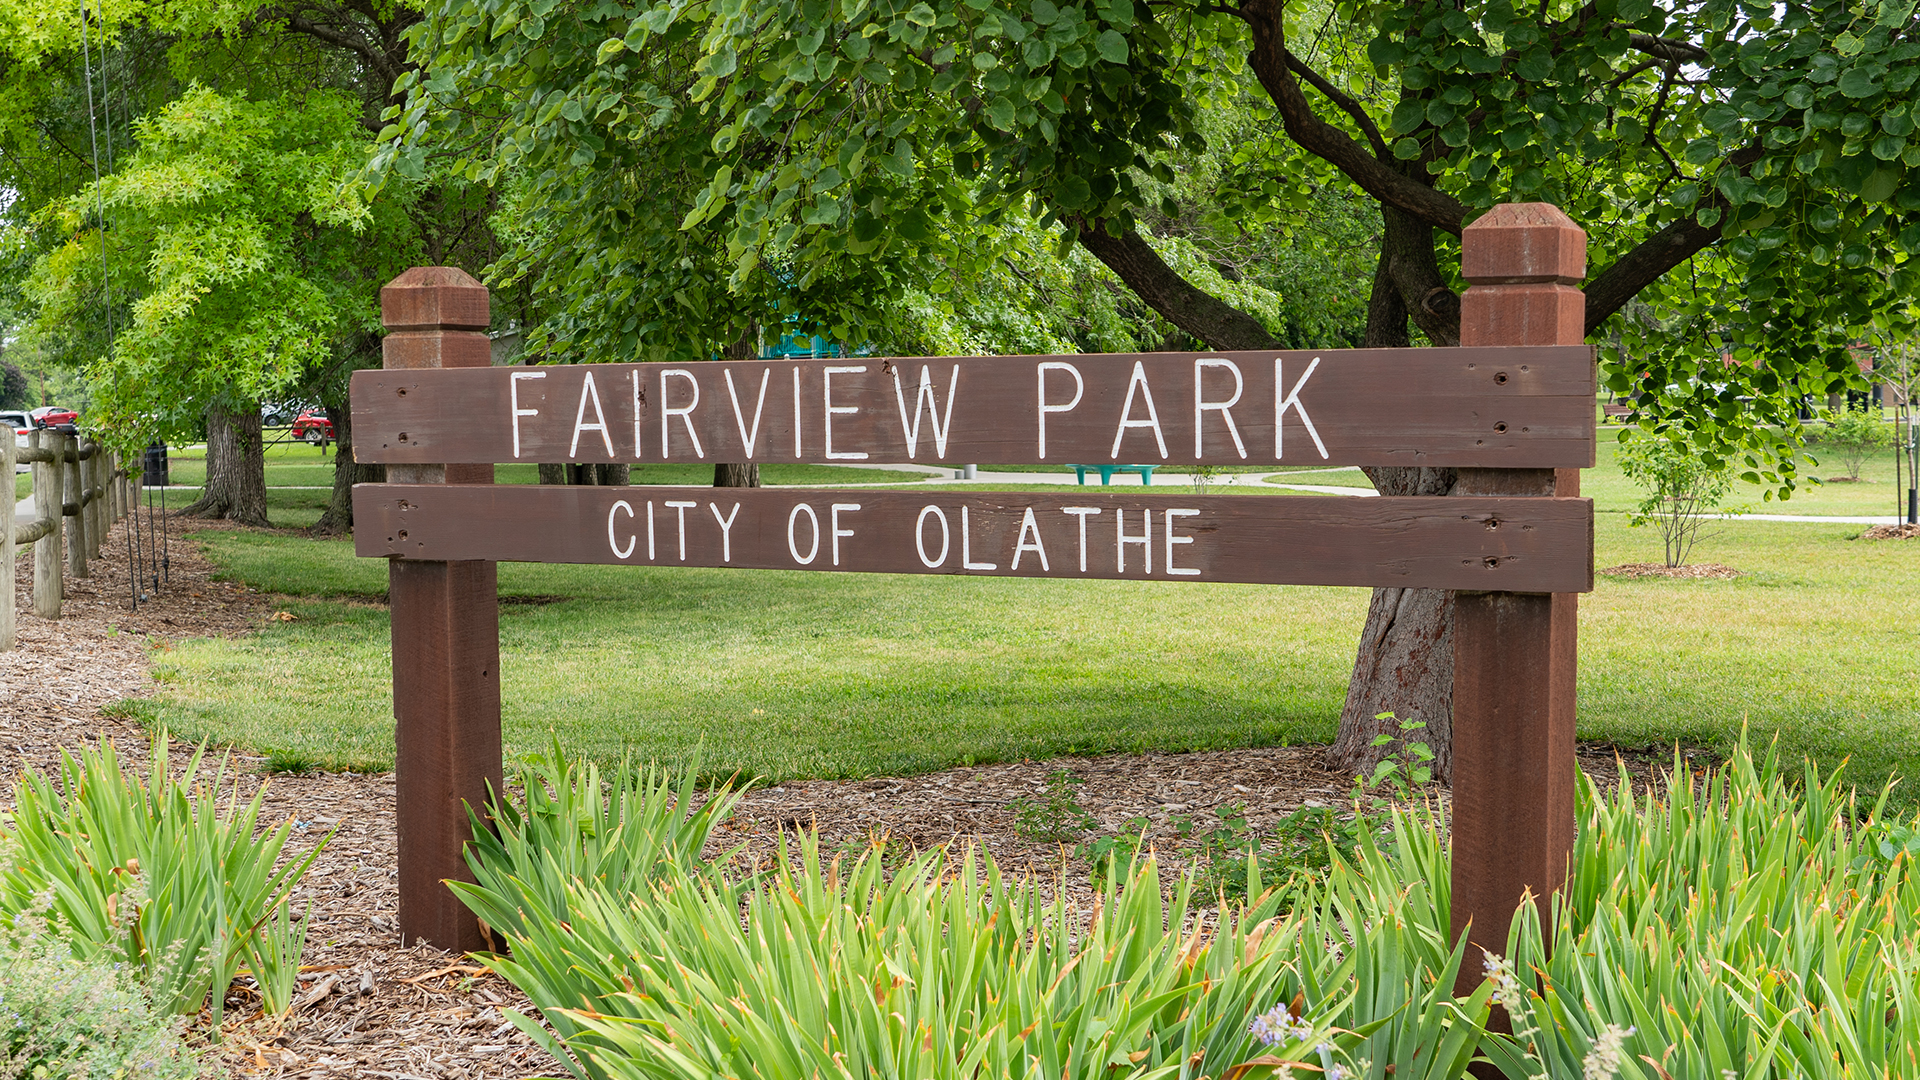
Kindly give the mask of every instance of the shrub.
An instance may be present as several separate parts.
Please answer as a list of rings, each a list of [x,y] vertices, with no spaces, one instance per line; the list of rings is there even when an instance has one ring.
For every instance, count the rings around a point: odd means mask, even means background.
[[[1707,515],[1720,506],[1733,489],[1730,469],[1710,464],[1685,443],[1662,437],[1645,437],[1626,442],[1618,458],[1624,476],[1640,485],[1648,493],[1628,520],[1631,526],[1657,525],[1664,537],[1666,566],[1683,566],[1707,519]]]
[[[1038,797],[1021,796],[1012,800],[1008,807],[1014,814],[1014,832],[1025,840],[1062,843],[1075,839],[1097,824],[1097,819],[1078,803],[1073,787],[1085,784],[1084,779],[1074,775],[1070,770],[1060,767],[1049,774]]]
[[[783,837],[774,870],[742,886],[689,858],[661,860],[655,875],[621,882],[559,875],[570,854],[519,857],[509,873],[502,844],[472,848],[477,884],[454,886],[472,909],[506,932],[513,952],[483,961],[527,992],[553,1031],[522,1015],[514,1021],[580,1077],[842,1076],[951,1077],[1030,1075],[1101,1080],[1208,1072],[1261,1079],[1292,1063],[1353,1071],[1366,1062],[1401,1062],[1396,1079],[1458,1075],[1471,1055],[1487,1015],[1488,991],[1456,1003],[1450,991],[1463,951],[1446,949],[1444,893],[1420,883],[1380,890],[1362,884],[1396,863],[1444,872],[1443,845],[1434,821],[1405,818],[1390,829],[1391,856],[1366,838],[1353,863],[1337,856],[1326,881],[1289,896],[1290,914],[1278,918],[1279,895],[1250,863],[1252,902],[1199,921],[1185,877],[1166,890],[1150,857],[1109,878],[1091,914],[1027,881],[1008,882],[986,856],[938,849],[887,872],[882,849],[824,862],[814,836]]]
[[[1501,995],[1524,1038],[1489,1040],[1490,1054],[1508,1075],[1577,1075],[1610,1026],[1619,1044],[1618,1075],[1635,1080],[1717,1080],[1729,1069],[1739,1076],[1915,1076],[1920,1070],[1912,1052],[1920,1040],[1920,886],[1906,842],[1912,831],[1879,818],[1886,797],[1861,808],[1835,773],[1823,778],[1810,763],[1791,781],[1771,755],[1756,763],[1742,746],[1727,765],[1695,779],[1676,758],[1678,784],[1666,802],[1626,785],[1609,794],[1583,781],[1581,825],[1571,884],[1554,908],[1553,940],[1562,943],[1548,960],[1532,905],[1523,905],[1511,937]],[[1537,970],[1542,979],[1516,979],[1509,972]]]
[[[1893,441],[1893,426],[1884,420],[1879,409],[1865,406],[1857,407],[1848,406],[1833,415],[1830,426],[1818,437],[1822,448],[1829,448],[1837,455],[1847,471],[1847,479],[1857,481],[1861,467],[1870,453],[1890,447]]]
[[[8,928],[0,928],[0,1077],[40,1080],[96,1080],[100,1078],[134,1077],[169,1080],[203,1076],[202,1064],[183,1044],[174,1024],[155,1014],[147,998],[135,987],[124,985],[120,974],[108,963],[76,957],[71,945],[52,934],[40,916],[25,912]]]
[[[608,778],[594,762],[568,763],[554,738],[550,752],[516,766],[516,786],[522,791],[523,807],[495,797],[491,824],[472,816],[474,840],[466,856],[478,883],[461,895],[489,927],[515,937],[528,933],[529,922],[552,917],[564,921],[572,910],[572,883],[619,894],[657,876],[667,866],[697,866],[714,827],[730,817],[740,794],[723,784],[696,807],[698,759],[673,778],[650,764],[643,769],[626,760]]]
[[[1436,810],[1390,808],[1351,831],[1351,851],[1329,844],[1325,869],[1277,884],[1248,858],[1248,902],[1196,911],[1189,875],[1164,883],[1151,856],[1108,878],[1088,912],[1031,880],[1006,881],[988,857],[943,849],[919,854],[889,875],[877,847],[854,859],[825,859],[812,836],[784,837],[773,871],[739,884],[683,844],[632,882],[556,874],[574,855],[521,859],[522,873],[557,875],[537,884],[500,872],[459,892],[484,917],[541,895],[508,934],[513,955],[483,961],[527,992],[552,1029],[517,1014],[514,1021],[581,1078],[680,1080],[718,1076],[942,1078],[1029,1076],[1075,1080],[1258,1080],[1310,1073],[1370,1080],[1462,1077],[1477,1058],[1512,1078],[1613,1077],[1642,1080],[1920,1076],[1920,884],[1912,868],[1920,827],[1881,820],[1885,797],[1866,807],[1811,766],[1790,780],[1771,757],[1755,762],[1742,743],[1726,766],[1695,776],[1677,757],[1671,796],[1582,782],[1572,878],[1553,903],[1551,958],[1534,904],[1521,903],[1504,957],[1473,956],[1490,975],[1466,998],[1451,994],[1466,946],[1449,946],[1450,863]],[[1512,1034],[1488,1029],[1493,999],[1509,1010]],[[475,848],[476,869],[506,849]]]
[[[224,762],[209,785],[198,780],[202,751],[192,755],[178,780],[170,776],[167,734],[154,737],[147,781],[124,776],[112,743],[82,749],[77,759],[62,751],[59,786],[38,771],[26,770],[14,790],[15,809],[4,831],[7,857],[0,860],[0,917],[12,923],[44,904],[48,919],[82,959],[124,963],[141,978],[157,1006],[170,1013],[194,1013],[211,1000],[216,1027],[222,1015],[226,988],[243,967],[255,976],[268,1013],[283,1013],[289,1004],[307,924],[290,919],[289,894],[326,841],[302,858],[280,859],[292,822],[259,831],[258,820],[264,785],[242,804],[237,779],[223,812],[221,793],[227,782]]]

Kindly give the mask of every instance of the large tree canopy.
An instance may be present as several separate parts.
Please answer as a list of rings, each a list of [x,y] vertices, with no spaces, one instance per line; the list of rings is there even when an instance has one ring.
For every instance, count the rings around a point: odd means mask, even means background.
[[[198,427],[198,412],[271,392],[327,405],[345,449],[352,436],[345,404],[347,371],[379,361],[379,327],[371,315],[374,291],[397,269],[421,261],[490,262],[495,245],[487,221],[494,193],[437,173],[389,190],[371,209],[377,219],[358,247],[340,244],[325,215],[360,198],[340,185],[340,171],[357,171],[407,57],[400,35],[419,15],[402,0],[112,0],[78,7],[23,0],[0,11],[0,191],[6,257],[0,259],[0,319],[9,333],[34,317],[33,303],[11,304],[35,255],[41,259],[40,293],[49,301],[33,354],[46,366],[76,372],[98,362],[115,387],[142,385],[164,412],[122,400],[116,423],[138,416],[142,427],[114,431],[119,438]],[[172,170],[186,160],[203,180],[217,170],[243,173],[242,188],[160,209],[166,183],[125,175],[130,167],[157,168],[142,140],[163,132]],[[188,133],[163,109],[193,95],[197,86],[240,109],[244,135],[214,126]],[[229,241],[256,245],[255,313],[222,308],[221,289],[238,284],[242,265],[217,266],[216,250]],[[111,289],[99,287],[99,256],[93,256],[93,282],[57,268],[86,258],[73,239],[101,223],[73,219],[103,210]],[[340,453],[333,500],[319,527],[344,528],[351,522],[350,484],[379,474]],[[171,220],[168,230],[203,229],[200,240],[161,263],[150,243],[156,213]],[[219,160],[225,138],[270,155]],[[156,312],[169,303],[181,318],[156,338]],[[108,181],[89,192],[96,209],[75,196],[94,182],[96,171]],[[503,289],[502,301],[525,317],[524,300]],[[273,293],[299,279],[319,292]],[[318,337],[291,331],[295,323],[327,327]],[[286,183],[284,190],[247,192],[254,182]],[[236,214],[247,218],[247,238],[231,230]],[[217,278],[220,286],[194,300],[188,295]],[[323,142],[338,151],[324,163],[315,155]],[[274,319],[283,333],[256,337]],[[314,303],[333,309],[321,319]]]
[[[1559,203],[1591,236],[1588,317],[1610,388],[1635,395],[1643,423],[1790,494],[1798,398],[1858,378],[1843,346],[1872,327],[1898,324],[1916,282],[1909,258],[1920,245],[1920,149],[1913,89],[1920,72],[1920,25],[1909,0],[1594,0],[1426,0],[1289,4],[1279,0],[468,0],[430,13],[410,33],[421,77],[404,78],[376,169],[405,176],[438,162],[477,179],[508,179],[546,246],[525,252],[564,270],[559,337],[620,355],[700,323],[702,334],[795,288],[851,336],[888,323],[890,298],[938,290],[942,274],[968,281],[1001,254],[1009,220],[1026,215],[1095,256],[1166,322],[1213,348],[1267,348],[1281,329],[1224,294],[1219,265],[1169,256],[1196,217],[1221,237],[1297,216],[1315,201],[1356,191],[1378,206],[1380,226],[1361,339],[1375,345],[1458,341],[1457,234],[1497,201]],[[1374,598],[1343,726],[1347,761],[1371,753],[1364,723],[1385,708],[1422,720],[1444,751],[1450,661],[1447,600],[1382,594]],[[1446,493],[1454,481],[1447,470],[1373,470],[1383,491]],[[1216,116],[1233,108],[1247,112],[1222,148]]]
[[[361,265],[395,246],[389,237],[360,235],[375,216],[342,183],[363,161],[366,133],[356,122],[357,103],[326,92],[259,103],[196,88],[139,124],[139,148],[118,172],[49,208],[48,213],[67,240],[39,260],[26,288],[38,309],[30,333],[51,337],[86,322],[102,288],[132,299],[112,349],[92,365],[97,419],[108,428],[145,436],[170,435],[196,426],[206,402],[223,398],[246,408],[290,388],[307,371],[328,362],[337,341],[378,322],[369,284],[394,267]],[[111,224],[103,277],[101,213]]]
[[[1841,3],[1548,3],[1520,12],[1507,0],[1289,8],[1275,0],[1242,3],[1019,0],[662,0],[652,3],[476,0],[432,13],[413,33],[427,75],[414,83],[383,162],[405,171],[432,151],[451,154],[475,178],[523,172],[528,211],[550,219],[558,242],[573,222],[634,255],[630,263],[593,267],[614,312],[630,291],[702,306],[752,287],[756,277],[851,284],[856,295],[824,297],[850,323],[874,317],[867,300],[909,282],[930,253],[960,266],[993,256],[992,225],[1028,207],[1084,244],[1168,320],[1216,347],[1267,345],[1271,330],[1167,265],[1140,230],[1143,219],[1165,212],[1177,172],[1204,143],[1199,113],[1257,80],[1273,137],[1235,149],[1236,171],[1211,194],[1233,218],[1257,217],[1297,198],[1298,179],[1334,171],[1382,205],[1387,221],[1369,338],[1403,338],[1408,320],[1436,344],[1457,339],[1457,282],[1449,256],[1452,235],[1494,201],[1541,198],[1563,205],[1593,236],[1590,322],[1595,330],[1635,298],[1686,309],[1703,269],[1712,279],[1712,331],[1766,362],[1702,381],[1689,368],[1719,351],[1634,319],[1618,329],[1632,359],[1609,376],[1652,388],[1722,455],[1780,412],[1793,380],[1824,382],[1845,373],[1837,342],[1889,309],[1888,298],[1912,291],[1904,256],[1920,242],[1911,90],[1920,66],[1911,5]],[[1664,276],[1708,250],[1723,257],[1676,280]],[[647,217],[626,217],[639,202],[618,186],[642,184]],[[571,315],[605,323],[582,298]],[[1746,395],[1760,402],[1729,416],[1730,403]]]

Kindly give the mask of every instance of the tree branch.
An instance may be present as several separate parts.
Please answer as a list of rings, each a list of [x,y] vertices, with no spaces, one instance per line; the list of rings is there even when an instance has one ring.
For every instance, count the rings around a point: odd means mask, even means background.
[[[1289,50],[1283,47],[1283,53],[1287,66],[1355,120],[1379,159],[1391,158],[1391,154],[1375,123],[1355,99],[1339,89],[1312,69]]]
[[[1674,62],[1696,62],[1707,59],[1709,55],[1706,50],[1689,42],[1657,37],[1642,33],[1630,34],[1629,42],[1632,48],[1665,61]]]
[[[286,14],[288,29],[360,56],[384,79],[390,84],[399,74],[386,53],[355,34],[350,34],[334,27],[314,22],[302,16],[290,12]]]
[[[1129,231],[1117,237],[1108,234],[1101,220],[1090,221],[1076,214],[1066,220],[1078,231],[1080,243],[1112,271],[1152,309],[1180,329],[1201,340],[1209,348],[1226,351],[1274,348],[1275,340],[1256,319],[1191,284],[1168,265],[1137,232]]]
[[[1621,256],[1610,267],[1591,278],[1585,287],[1587,333],[1591,332],[1659,277],[1722,238],[1722,224],[1729,206],[1716,188],[1702,202],[1701,207],[1721,210],[1721,216],[1712,227],[1698,225],[1697,210],[1671,223]],[[1728,156],[1727,163],[1743,171],[1762,157],[1763,150],[1755,143]]]
[[[1279,108],[1287,135],[1302,148],[1331,163],[1369,195],[1456,235],[1462,229],[1467,207],[1451,197],[1401,173],[1371,153],[1365,145],[1317,115],[1305,97],[1288,66],[1284,34],[1283,0],[1248,0],[1243,6],[1254,44],[1248,63]]]

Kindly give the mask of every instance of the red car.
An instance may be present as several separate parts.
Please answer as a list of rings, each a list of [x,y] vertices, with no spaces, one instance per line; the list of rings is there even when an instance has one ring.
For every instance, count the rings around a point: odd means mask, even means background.
[[[294,437],[315,446],[323,446],[334,440],[334,429],[331,420],[323,413],[310,410],[301,414],[291,425],[291,432]]]
[[[49,428],[61,425],[72,425],[77,423],[78,415],[76,411],[54,406],[44,406],[31,410],[30,414],[38,426],[45,428]]]

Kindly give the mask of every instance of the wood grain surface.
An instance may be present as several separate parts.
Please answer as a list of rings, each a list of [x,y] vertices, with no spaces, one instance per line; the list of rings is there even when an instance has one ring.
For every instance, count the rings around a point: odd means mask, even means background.
[[[1446,348],[898,359],[881,357],[680,364],[615,364],[367,370],[352,375],[354,451],[360,461],[393,463],[602,462],[747,462],[1094,463],[1590,467],[1594,461],[1596,377],[1591,347]]]
[[[479,560],[1071,578],[1107,578],[1543,592],[1592,590],[1592,500],[1547,498],[1336,498],[1069,493],[535,486],[422,486],[371,484],[354,488],[356,554],[412,560]]]

